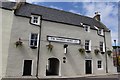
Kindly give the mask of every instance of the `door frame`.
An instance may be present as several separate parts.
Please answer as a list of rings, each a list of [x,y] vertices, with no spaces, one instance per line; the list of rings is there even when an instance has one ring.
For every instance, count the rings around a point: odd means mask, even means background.
[[[91,60],[91,67],[92,71],[91,69],[91,74],[93,74],[93,60],[91,59],[85,59],[84,62],[84,74],[88,75],[86,73],[86,60]]]
[[[23,74],[24,70],[23,72],[24,68],[24,61],[27,60],[32,60],[31,69],[31,77],[33,74],[33,66],[34,60],[30,59],[24,59],[22,63],[22,76],[25,76]]]

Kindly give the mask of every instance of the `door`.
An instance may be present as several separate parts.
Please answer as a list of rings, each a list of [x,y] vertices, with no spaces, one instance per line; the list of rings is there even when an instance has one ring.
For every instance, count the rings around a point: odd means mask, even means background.
[[[85,70],[86,74],[92,74],[92,61],[90,60],[86,60],[85,63]]]
[[[48,67],[46,70],[46,74],[47,76],[54,75],[59,75],[59,60],[56,58],[50,58],[49,57],[48,62],[47,68]]]
[[[24,60],[24,64],[23,71],[23,76],[30,76],[31,74],[32,61],[33,60]]]

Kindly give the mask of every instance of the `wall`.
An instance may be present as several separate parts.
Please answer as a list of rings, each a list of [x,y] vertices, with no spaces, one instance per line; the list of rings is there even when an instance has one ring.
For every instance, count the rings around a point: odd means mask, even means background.
[[[106,67],[105,60],[105,54],[101,54],[97,55],[94,54],[94,49],[98,48],[99,50],[99,42],[102,41],[104,42],[104,38],[100,36],[98,36],[97,31],[91,29],[90,32],[85,32],[83,28],[75,26],[57,23],[45,21],[42,21],[41,34],[40,57],[39,64],[39,78],[46,77],[46,67],[49,58],[54,58],[52,57],[59,59],[60,63],[60,70],[58,78],[59,77],[64,77],[77,76],[81,76],[86,75],[85,72],[85,60],[87,59],[91,59],[93,64],[92,67],[93,67],[92,70],[94,75],[101,74],[105,74],[105,65]],[[10,40],[9,51],[7,71],[7,77],[24,77],[22,76],[23,66],[23,60],[29,59],[33,60],[32,72],[32,76],[29,77],[35,77],[36,73],[37,51],[39,50],[35,49],[31,49],[29,46],[29,35],[31,32],[34,33],[39,33],[39,27],[37,26],[31,25],[29,22],[29,20],[31,19],[22,17],[16,16],[14,16],[13,21],[11,36]],[[46,46],[49,42],[47,40],[47,35],[54,36],[70,38],[81,39],[81,44],[85,45],[84,44],[84,40],[91,40],[92,49],[91,53],[87,53],[83,55],[79,53],[78,49],[83,46],[72,44],[68,44],[68,53],[65,55],[63,52],[63,47],[64,43],[60,43],[54,42],[51,43],[54,47],[51,53],[47,48]],[[23,42],[23,46],[22,47],[18,47],[16,48],[14,43],[19,39],[20,38],[21,38]],[[97,60],[102,60],[103,64],[103,69],[99,70],[97,68]],[[110,46],[111,49],[111,45],[111,38],[109,33],[105,34],[108,35],[107,40],[108,41],[110,41],[110,42],[107,42],[107,46]],[[112,58],[108,58],[109,62],[108,65],[111,65],[112,63]],[[113,67],[109,67],[109,72],[113,73]],[[63,63],[63,57],[66,57],[66,63]],[[49,77],[48,75],[47,77]]]
[[[8,52],[10,39],[11,30],[12,26],[13,16],[13,11],[2,9],[0,7],[0,12],[2,13],[1,17],[2,17],[1,21],[2,20],[0,25],[3,25],[1,26],[2,30],[2,32],[1,30],[2,34],[0,38],[1,38],[1,44],[0,42],[1,48],[0,49],[2,49],[2,51],[0,53],[1,58],[2,56],[1,60],[2,58],[2,63],[0,63],[0,66],[2,66],[2,77],[5,77],[6,73],[7,60],[8,56]]]
[[[0,80],[2,77],[2,37],[1,39],[2,35],[2,19],[0,19]],[[2,17],[2,9],[0,9],[0,17]],[[1,5],[1,4],[0,3],[0,5]]]
[[[117,68],[114,66],[113,62],[113,58],[114,57],[108,56],[108,70],[111,74],[113,72],[117,72]],[[112,47],[112,43],[111,39],[112,41],[111,37],[111,33],[110,32],[106,33],[108,32],[104,33],[106,34],[106,39],[107,43],[106,41],[107,49],[108,50],[112,50],[113,49]],[[111,55],[113,56],[113,54]],[[111,63],[112,61],[112,65]]]
[[[54,57],[59,59],[60,61],[60,77],[62,74],[62,77],[67,76],[74,76],[85,75],[85,60],[87,56],[87,59],[91,59],[92,57],[93,65],[93,74],[105,74],[105,65],[106,67],[105,58],[105,54],[101,54],[97,55],[94,54],[94,49],[97,48],[99,49],[99,42],[102,41],[104,42],[104,38],[100,36],[98,36],[97,31],[93,30],[92,30],[89,32],[85,32],[83,28],[79,27],[73,26],[57,23],[50,22],[44,21],[42,23],[42,35],[41,40],[42,38],[41,45],[40,62],[40,67],[39,71],[40,77],[41,77],[45,76],[46,72],[46,66],[48,59],[49,58]],[[73,44],[68,44],[68,53],[65,55],[63,52],[63,47],[64,43],[51,42],[54,47],[52,52],[49,52],[46,47],[46,46],[48,43],[48,42],[46,38],[47,35],[62,37],[70,38],[81,39],[81,44],[84,44],[84,40],[89,39],[87,40],[91,40],[92,46],[92,52],[90,53],[84,54],[86,55],[81,55],[78,51],[78,49],[82,46]],[[103,69],[101,70],[99,70],[95,67],[97,67],[97,60],[102,60],[103,62]],[[67,62],[65,63],[63,63],[63,57],[65,57],[67,58]],[[111,46],[111,42],[108,42],[107,41],[107,45],[110,46]],[[109,61],[108,65],[109,65],[113,63]],[[112,38],[109,37],[107,40],[108,41]],[[109,72],[112,72],[111,68],[110,67]],[[108,59],[111,60],[112,60],[112,58]],[[110,36],[109,33],[107,34]],[[98,47],[95,47],[96,46]]]
[[[30,19],[22,17],[14,16],[13,21],[11,36],[10,40],[9,49],[8,63],[7,70],[7,77],[22,77],[23,73],[23,64],[24,60],[33,60],[32,69],[33,69],[32,72],[32,76],[30,77],[35,77],[36,73],[36,64],[37,60],[36,62],[37,54],[37,49],[31,49],[29,46],[29,39],[30,33],[38,33],[39,31],[39,27],[37,26],[31,25],[29,22]],[[15,42],[19,40],[19,38],[21,38],[23,43],[24,44],[20,47],[21,46],[16,47]]]

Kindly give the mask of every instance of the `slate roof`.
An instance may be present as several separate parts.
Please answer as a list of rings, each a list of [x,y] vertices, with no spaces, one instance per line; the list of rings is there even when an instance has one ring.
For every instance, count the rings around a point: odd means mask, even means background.
[[[95,26],[99,27],[97,28],[106,29],[104,30],[109,31],[109,29],[102,23],[98,21],[93,18],[88,17],[81,15],[76,14],[69,12],[61,10],[54,9],[46,7],[33,4],[27,3],[26,3],[20,7],[16,12],[15,14],[19,16],[30,17],[31,17],[31,14],[35,14],[42,15],[42,19],[52,21],[63,23],[69,24],[72,25],[78,26],[80,27],[81,26],[80,23],[86,24],[90,25],[92,29],[95,29],[94,25]],[[3,2],[2,7],[2,8],[11,9],[12,9],[15,4],[15,2]]]

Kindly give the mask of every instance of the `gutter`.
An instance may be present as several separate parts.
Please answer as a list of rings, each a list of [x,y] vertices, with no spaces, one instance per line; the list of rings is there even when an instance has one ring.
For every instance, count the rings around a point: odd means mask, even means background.
[[[41,41],[40,43],[41,39],[41,30],[42,20],[42,16],[41,16],[39,29],[39,41],[38,48],[37,61],[36,74],[36,78],[39,80],[38,75],[39,65],[39,61],[40,49],[40,45]]]
[[[108,73],[108,63],[107,58],[106,47],[106,40],[105,33],[105,29],[104,32],[104,37],[105,49],[105,55],[106,67],[106,73]]]

